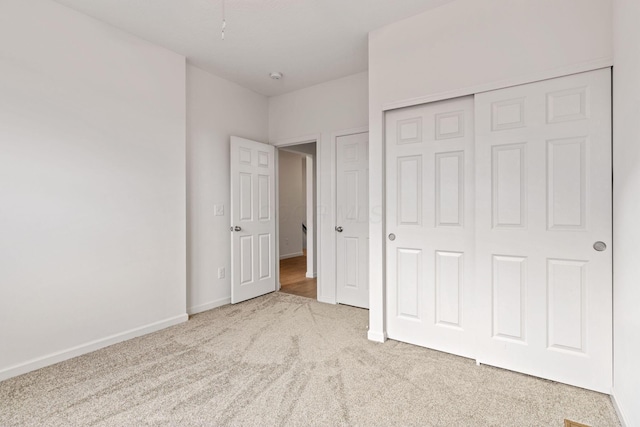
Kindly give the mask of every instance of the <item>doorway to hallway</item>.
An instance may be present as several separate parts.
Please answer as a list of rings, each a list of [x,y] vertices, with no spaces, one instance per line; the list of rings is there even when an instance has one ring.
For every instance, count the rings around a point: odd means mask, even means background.
[[[304,250],[304,255],[280,260],[280,274],[281,292],[292,294],[304,297],[317,299],[317,278],[306,278],[307,266],[307,261],[306,250]]]
[[[305,297],[317,299],[317,284],[316,261],[317,257],[316,218],[316,177],[315,172],[316,142],[312,142],[278,148],[278,235],[280,266],[279,270],[280,291]]]

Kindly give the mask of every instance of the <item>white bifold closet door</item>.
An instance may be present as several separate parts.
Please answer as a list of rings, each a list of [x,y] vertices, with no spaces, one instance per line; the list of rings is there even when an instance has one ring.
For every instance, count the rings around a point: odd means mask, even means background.
[[[612,382],[612,256],[611,87],[610,68],[475,95],[477,199],[476,303],[479,307],[477,359],[481,362],[606,393],[610,393]]]
[[[389,338],[473,358],[480,362],[606,393],[610,392],[612,381],[612,274],[611,83],[610,68],[460,98],[391,111],[386,113],[386,325]]]
[[[470,316],[474,247],[473,97],[467,97],[388,112],[386,118],[386,221],[387,243],[387,333],[390,338],[469,357],[473,356],[473,337],[469,332],[472,320]]]

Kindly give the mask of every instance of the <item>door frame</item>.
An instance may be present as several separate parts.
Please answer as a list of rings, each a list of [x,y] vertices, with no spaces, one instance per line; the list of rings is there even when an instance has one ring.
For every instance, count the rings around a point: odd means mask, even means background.
[[[368,126],[362,127],[350,128],[336,131],[331,134],[330,154],[331,162],[331,207],[330,211],[331,237],[327,243],[329,247],[333,248],[334,255],[330,260],[332,268],[331,269],[334,282],[333,291],[333,301],[323,301],[337,304],[337,257],[337,237],[334,228],[337,224],[337,147],[337,138],[357,134],[370,132]],[[369,144],[366,152],[369,154]],[[369,210],[369,217],[371,212]]]
[[[279,264],[280,262],[280,252],[279,241],[280,237],[279,216],[279,200],[280,196],[279,181],[279,149],[303,144],[312,143],[316,143],[315,166],[315,190],[318,199],[320,196],[320,182],[319,175],[321,158],[320,151],[321,134],[312,134],[303,136],[274,141],[269,143],[275,147],[275,173],[276,177],[275,184],[276,222],[276,253],[275,259],[276,283],[277,291],[281,289]],[[321,237],[319,222],[318,202],[316,201],[313,214],[316,231],[314,236],[316,262],[315,269],[317,273],[317,294],[316,299],[320,301],[321,290],[320,257]],[[310,250],[307,248],[307,256]]]

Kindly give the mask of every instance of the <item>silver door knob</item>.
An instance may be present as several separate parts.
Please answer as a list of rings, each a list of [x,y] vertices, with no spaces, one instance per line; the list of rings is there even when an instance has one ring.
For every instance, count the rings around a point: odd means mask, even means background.
[[[336,225],[335,230],[340,233],[343,232],[343,227],[339,226],[337,226]]]
[[[396,239],[396,235],[394,233],[390,233],[388,236],[388,237],[390,241],[394,241]]]
[[[231,226],[230,229],[232,232],[234,231],[238,232],[242,230],[240,226]]]
[[[601,241],[598,241],[593,244],[593,248],[597,251],[602,251],[606,250],[607,246],[605,243]]]

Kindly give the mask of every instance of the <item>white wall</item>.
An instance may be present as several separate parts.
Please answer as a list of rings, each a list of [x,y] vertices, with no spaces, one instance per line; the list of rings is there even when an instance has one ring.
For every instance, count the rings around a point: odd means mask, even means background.
[[[368,74],[364,72],[286,94],[269,98],[269,138],[271,143],[278,145],[283,143],[317,141],[317,179],[319,184],[318,209],[318,254],[318,288],[320,301],[335,303],[335,235],[332,208],[336,203],[332,181],[335,175],[332,150],[334,133],[342,130],[362,127],[366,127],[368,122]]]
[[[383,149],[382,134],[384,109],[474,93],[590,69],[612,65],[611,0],[482,0],[457,0],[430,11],[390,25],[370,33],[369,57],[370,171],[370,205],[373,212],[380,212],[383,205]],[[384,340],[384,227],[380,216],[374,215],[370,226],[370,338],[379,341]]]
[[[278,171],[279,193],[279,209],[278,213],[279,225],[279,247],[280,259],[302,256],[303,244],[302,221],[306,219],[306,199],[304,195],[302,168],[303,158],[300,154],[279,150]]]
[[[230,302],[230,219],[229,142],[232,135],[267,143],[268,135],[268,116],[267,98],[240,86],[189,65],[187,69],[187,115],[188,119],[187,138],[187,201],[188,223],[187,240],[188,256],[187,279],[187,305],[189,313],[201,312]],[[217,203],[224,206],[224,216],[215,216],[214,207]],[[222,266],[225,270],[225,277],[218,280],[218,270]]]
[[[48,0],[2,0],[0,8],[0,380],[140,334],[185,321],[185,58],[150,44]]]
[[[640,249],[638,245],[640,241],[640,140],[640,28],[640,2],[636,0],[614,0],[614,139],[614,336],[614,398],[624,417],[627,426],[640,426],[640,331],[640,262]]]

